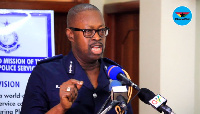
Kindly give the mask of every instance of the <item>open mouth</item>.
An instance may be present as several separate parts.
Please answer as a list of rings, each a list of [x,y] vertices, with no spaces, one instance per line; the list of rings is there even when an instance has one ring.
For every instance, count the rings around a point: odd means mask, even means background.
[[[97,45],[92,45],[91,48],[92,53],[97,54],[101,54],[102,52],[102,48],[103,46],[99,44]]]

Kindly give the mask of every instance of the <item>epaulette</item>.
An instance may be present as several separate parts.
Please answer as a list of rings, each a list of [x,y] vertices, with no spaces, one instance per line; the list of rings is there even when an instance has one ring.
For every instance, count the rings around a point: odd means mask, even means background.
[[[45,63],[59,59],[63,58],[63,56],[64,55],[61,54],[51,57],[46,58],[37,62],[37,65],[44,63]]]

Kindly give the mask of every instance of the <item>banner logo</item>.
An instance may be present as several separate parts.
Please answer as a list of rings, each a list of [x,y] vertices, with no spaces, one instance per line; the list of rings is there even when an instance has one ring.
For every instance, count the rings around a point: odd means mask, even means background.
[[[182,26],[186,25],[190,22],[192,18],[192,14],[189,8],[188,8],[184,6],[179,6],[181,7],[178,7],[174,10],[173,15],[173,19],[175,23]]]
[[[20,44],[18,44],[18,36],[16,32],[13,32],[7,35],[0,35],[0,50],[4,51],[5,53],[9,53],[13,51],[14,51],[20,47]],[[2,23],[6,26],[8,26],[10,24],[7,20],[5,23]]]

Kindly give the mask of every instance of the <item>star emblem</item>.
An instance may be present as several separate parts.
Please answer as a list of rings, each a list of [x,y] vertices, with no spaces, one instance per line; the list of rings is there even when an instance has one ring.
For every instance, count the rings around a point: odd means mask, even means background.
[[[185,17],[191,12],[174,12],[180,17]]]
[[[8,26],[10,24],[7,20],[5,23],[2,23],[6,26]]]

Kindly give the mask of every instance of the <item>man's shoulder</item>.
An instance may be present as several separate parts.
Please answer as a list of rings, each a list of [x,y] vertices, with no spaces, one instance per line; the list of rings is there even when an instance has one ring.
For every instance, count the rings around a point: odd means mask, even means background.
[[[38,65],[46,63],[49,63],[58,61],[64,57],[62,54],[61,54],[51,57],[46,58],[37,62],[37,66]]]

